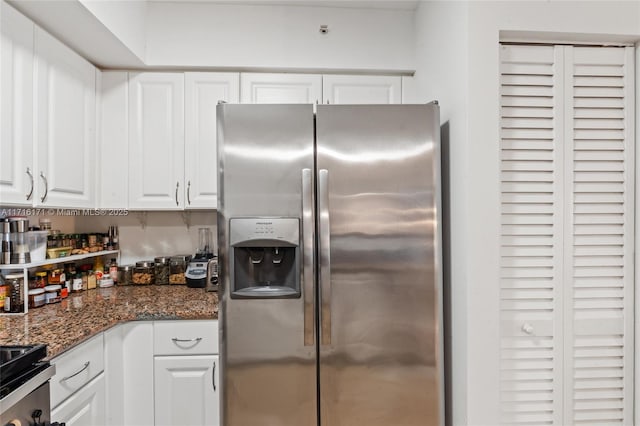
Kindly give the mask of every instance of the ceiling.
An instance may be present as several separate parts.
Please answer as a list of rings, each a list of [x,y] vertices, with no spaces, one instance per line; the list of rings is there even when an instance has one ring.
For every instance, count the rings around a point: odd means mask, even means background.
[[[415,10],[421,0],[145,0],[148,2],[172,2],[176,3],[195,2],[203,2],[223,4],[248,5],[273,5],[296,6],[325,7],[365,8]]]

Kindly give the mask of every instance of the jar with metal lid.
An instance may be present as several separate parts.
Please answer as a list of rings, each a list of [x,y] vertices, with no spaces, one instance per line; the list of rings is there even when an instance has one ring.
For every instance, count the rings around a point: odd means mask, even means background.
[[[137,262],[133,272],[132,281],[133,285],[146,285],[153,284],[155,279],[154,276],[155,262],[146,260]]]
[[[123,285],[121,286],[133,285],[133,275],[134,265],[123,265],[118,267],[118,271],[117,284],[118,286]]]
[[[60,291],[61,293],[61,285],[57,284],[55,285],[49,285],[44,288],[45,292],[45,303],[48,304],[56,303],[60,302],[61,298]]]
[[[63,272],[63,270],[58,268],[59,269],[54,269],[50,271],[49,270],[48,279],[48,285],[55,285],[60,284],[61,280],[61,276]]]
[[[169,284],[170,266],[170,257],[157,257],[154,259],[155,265],[155,284],[162,285]]]
[[[173,284],[186,285],[186,279],[185,274],[187,266],[190,261],[191,257],[190,255],[177,255],[170,258],[170,271],[169,284]]]
[[[14,274],[9,274],[5,276],[5,284],[8,285],[7,293],[4,300],[4,312],[17,313],[22,312],[24,308],[23,290],[24,282],[24,277],[22,273],[18,273]]]
[[[35,288],[28,291],[28,306],[31,310],[31,308],[36,308],[42,306],[46,303],[45,291],[44,288]]]
[[[44,288],[48,283],[47,275],[47,271],[37,271],[35,274],[35,288]]]

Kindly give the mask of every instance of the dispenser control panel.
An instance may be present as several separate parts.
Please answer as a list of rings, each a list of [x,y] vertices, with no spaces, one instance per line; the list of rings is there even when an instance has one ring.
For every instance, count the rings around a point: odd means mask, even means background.
[[[230,242],[232,246],[241,243],[245,243],[250,241],[271,240],[277,240],[289,245],[293,245],[297,246],[299,243],[299,218],[262,218],[234,218],[230,219]]]

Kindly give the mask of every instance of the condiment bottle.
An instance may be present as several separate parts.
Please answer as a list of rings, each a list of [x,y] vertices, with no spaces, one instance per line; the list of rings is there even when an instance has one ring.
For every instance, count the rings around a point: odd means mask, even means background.
[[[104,268],[104,264],[101,256],[97,256],[94,261],[93,268],[93,270],[97,272],[98,271],[102,272]]]

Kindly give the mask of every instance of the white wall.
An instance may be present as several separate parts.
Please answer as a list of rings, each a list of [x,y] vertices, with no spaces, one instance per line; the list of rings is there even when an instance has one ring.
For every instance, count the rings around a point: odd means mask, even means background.
[[[143,60],[145,56],[146,40],[147,33],[146,30],[146,14],[147,4],[146,0],[127,1],[121,0],[79,0],[84,6],[88,10],[125,45],[137,56]]]
[[[142,218],[142,213],[130,211],[127,216],[77,216],[75,223],[75,232],[83,233],[88,232],[106,232],[111,224],[118,226],[120,247],[120,264],[132,264],[140,260],[151,260],[155,257],[183,254],[194,254],[198,246],[198,228],[203,227],[211,228],[214,246],[217,250],[217,242],[216,211],[195,211],[190,213],[174,212],[147,212],[146,217]],[[183,219],[188,216],[190,226],[188,227]],[[145,226],[141,225],[143,219]]]
[[[285,6],[215,4],[207,2],[151,2],[148,6],[146,63],[151,66],[192,66],[252,69],[274,68],[316,71],[330,69],[391,70],[414,70],[414,43],[413,10],[368,9],[333,7]],[[318,33],[321,24],[329,25],[329,33],[325,35]]]
[[[467,5],[463,2],[430,2],[421,2],[416,12],[416,71],[411,97],[411,102],[425,102],[435,99],[439,101],[441,107],[443,172],[443,231],[445,267],[445,327],[447,353],[446,359],[447,381],[447,424],[466,425],[467,383],[467,369],[471,368],[466,350],[467,330],[467,260],[469,256],[465,244],[467,229],[467,179],[468,150],[467,125],[467,60],[468,52]]]
[[[451,152],[451,222],[453,341],[453,424],[496,425],[499,418],[499,172],[499,49],[500,32],[526,32],[531,41],[562,37],[566,40],[590,40],[594,42],[625,39],[635,41],[640,39],[640,2],[587,1],[581,2],[555,1],[538,2],[533,1],[491,2],[471,1],[463,4],[458,2],[428,2],[421,5],[417,15],[417,48],[416,87],[423,99],[440,98],[444,122],[449,120]],[[446,74],[437,64],[448,65]],[[468,21],[466,27],[455,18]],[[555,33],[552,38],[540,32]],[[458,56],[461,51],[466,58]]]

